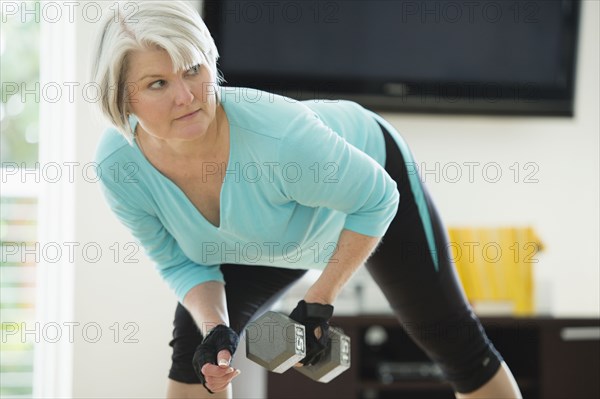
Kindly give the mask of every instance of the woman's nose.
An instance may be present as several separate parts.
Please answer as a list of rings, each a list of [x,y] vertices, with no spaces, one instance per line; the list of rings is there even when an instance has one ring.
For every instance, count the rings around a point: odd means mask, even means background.
[[[175,101],[176,105],[186,105],[191,103],[194,99],[194,95],[190,87],[184,80],[180,79],[175,82]]]

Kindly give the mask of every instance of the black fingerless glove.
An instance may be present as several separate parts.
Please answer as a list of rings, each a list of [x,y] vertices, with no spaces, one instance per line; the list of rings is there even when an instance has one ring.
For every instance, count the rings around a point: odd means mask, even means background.
[[[224,325],[218,325],[212,329],[197,348],[193,357],[193,367],[200,381],[208,391],[209,393],[213,393],[206,386],[206,380],[201,371],[204,364],[209,363],[217,365],[217,356],[220,351],[226,349],[231,353],[232,357],[236,350],[239,342],[239,336],[234,330]]]
[[[308,303],[303,300],[301,300],[292,312],[289,317],[294,320],[302,324],[306,327],[306,357],[299,362],[305,365],[312,365],[318,362],[328,345],[329,319],[332,317],[334,308],[332,305],[326,305],[315,303]],[[316,327],[321,327],[322,332],[321,337],[317,339],[315,332]]]

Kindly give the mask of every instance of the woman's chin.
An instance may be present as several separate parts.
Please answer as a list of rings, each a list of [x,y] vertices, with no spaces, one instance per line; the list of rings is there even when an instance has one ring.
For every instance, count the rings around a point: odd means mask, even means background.
[[[179,127],[175,136],[176,137],[181,140],[191,141],[199,139],[205,136],[209,124],[202,123],[202,121],[198,121],[198,122],[186,124],[186,126]]]

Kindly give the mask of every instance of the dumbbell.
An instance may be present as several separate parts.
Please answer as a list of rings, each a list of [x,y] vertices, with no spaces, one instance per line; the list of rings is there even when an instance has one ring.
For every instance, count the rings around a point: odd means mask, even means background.
[[[286,371],[306,356],[306,349],[305,326],[280,313],[268,311],[253,322],[246,329],[246,357],[265,368],[276,373],[282,373]]]
[[[313,365],[306,365],[294,369],[312,379],[319,382],[326,383],[330,381],[349,368],[351,363],[350,354],[350,338],[340,330],[334,327],[329,327],[327,347],[318,362]]]
[[[270,311],[257,318],[246,330],[246,352],[247,358],[271,371],[278,373],[283,373],[293,366],[306,356],[306,343],[305,326],[280,313]],[[320,382],[329,382],[350,367],[350,338],[337,329],[330,327],[328,345],[320,360],[317,364],[294,368],[311,379]]]

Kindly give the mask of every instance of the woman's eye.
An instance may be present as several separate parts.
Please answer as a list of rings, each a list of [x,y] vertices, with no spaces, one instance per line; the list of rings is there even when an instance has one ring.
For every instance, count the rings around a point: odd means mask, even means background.
[[[200,69],[200,64],[197,64],[188,69],[188,73],[191,74],[195,74],[199,73]]]
[[[158,80],[154,82],[150,85],[150,88],[155,89],[162,88],[164,85],[165,81],[163,80]]]

